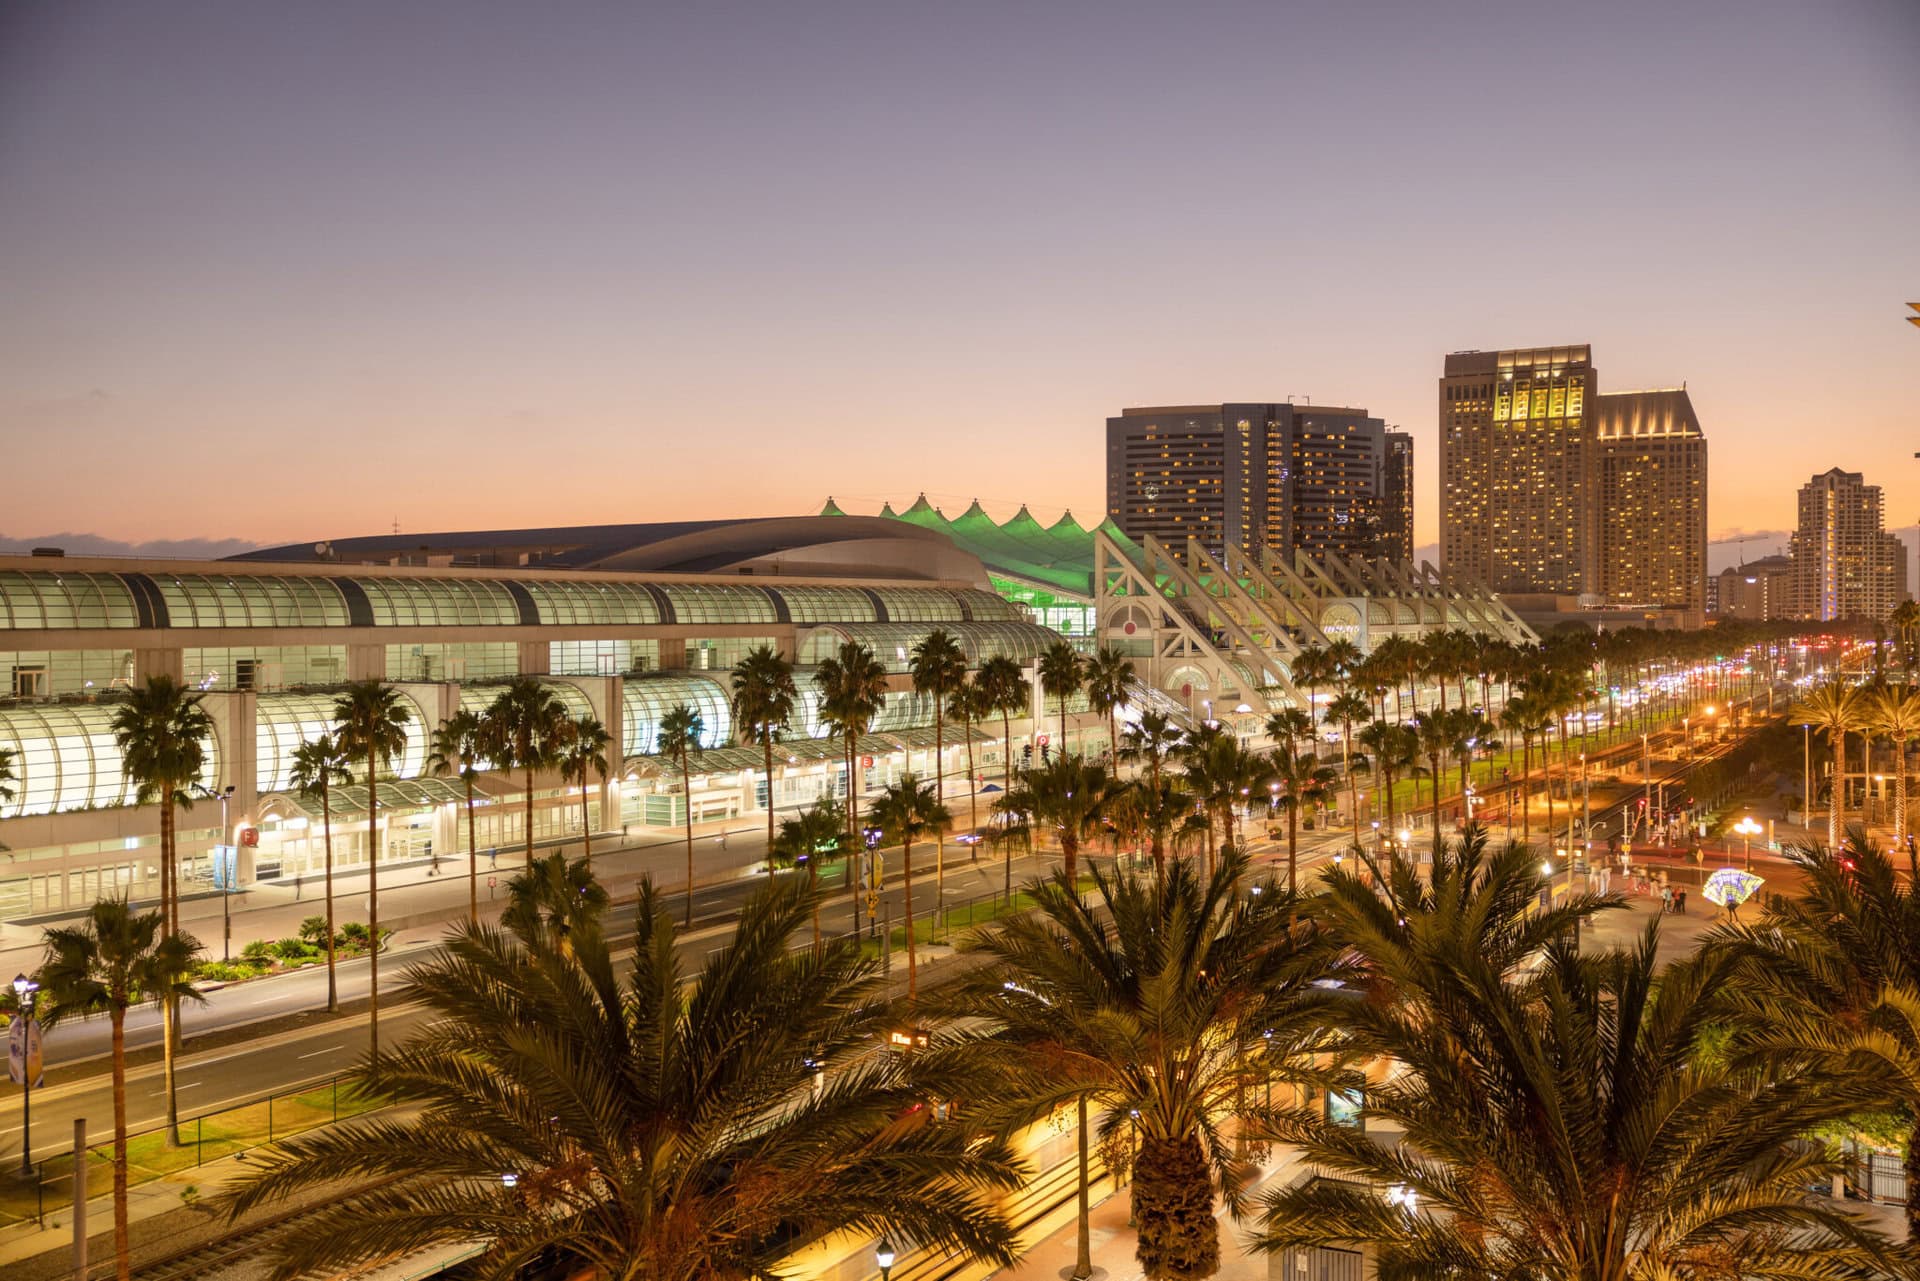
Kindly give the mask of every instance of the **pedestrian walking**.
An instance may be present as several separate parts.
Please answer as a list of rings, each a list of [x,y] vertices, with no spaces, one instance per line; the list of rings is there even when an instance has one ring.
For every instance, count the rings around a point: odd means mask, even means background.
[[[1683,888],[1677,894],[1675,910],[1678,914],[1685,915],[1687,912],[1686,904],[1687,898],[1687,893]]]
[[[1660,889],[1661,909],[1663,914],[1671,913],[1673,906],[1673,900],[1672,891],[1669,886],[1663,884]]]

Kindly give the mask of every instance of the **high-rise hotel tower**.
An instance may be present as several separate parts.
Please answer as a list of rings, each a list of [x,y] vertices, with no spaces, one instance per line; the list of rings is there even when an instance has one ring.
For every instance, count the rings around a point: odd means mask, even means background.
[[[1591,605],[1654,605],[1703,611],[1705,594],[1706,444],[1685,389],[1601,394],[1588,345],[1450,353],[1439,386],[1442,559],[1448,570],[1506,593],[1543,593],[1583,597]]]

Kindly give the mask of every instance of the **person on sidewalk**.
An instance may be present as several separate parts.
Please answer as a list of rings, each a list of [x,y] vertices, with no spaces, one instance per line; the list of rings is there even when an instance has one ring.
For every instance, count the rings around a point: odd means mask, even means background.
[[[1663,883],[1660,888],[1661,910],[1663,914],[1671,914],[1673,906],[1673,897],[1671,888]]]

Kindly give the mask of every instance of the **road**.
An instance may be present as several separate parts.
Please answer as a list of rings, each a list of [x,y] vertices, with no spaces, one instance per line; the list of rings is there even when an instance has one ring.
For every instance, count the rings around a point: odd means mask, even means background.
[[[326,982],[324,966],[225,987],[208,994],[208,1003],[185,1012],[187,1043],[176,1068],[180,1115],[186,1118],[342,1073],[362,1058],[369,1047],[368,1020],[360,1008],[270,1036],[195,1052],[195,1040],[324,1007]],[[94,1142],[111,1135],[111,1083],[102,1071],[63,1082],[58,1080],[34,1092],[32,1126],[36,1160],[68,1149],[74,1117],[87,1117]],[[757,875],[695,890],[694,928],[683,933],[678,950],[683,972],[691,974],[727,939],[730,923],[747,896],[764,884]],[[409,940],[383,955],[382,992],[396,1003],[382,1006],[381,1043],[394,1046],[410,1037],[429,1016],[424,1006],[398,1002],[404,969],[436,952],[437,929],[408,932]],[[49,1069],[77,1065],[109,1051],[111,1030],[104,1018],[89,1018],[53,1028],[46,1040]],[[985,855],[974,865],[950,847],[945,890],[949,909],[999,891],[1006,873],[1003,861]],[[151,1129],[165,1123],[164,1068],[156,1061],[131,1068],[128,1080],[129,1130]],[[370,967],[364,957],[337,965],[341,1001],[349,1006],[365,1000]],[[157,1047],[161,1036],[157,1010],[142,1007],[128,1014],[128,1040],[131,1047]],[[21,1124],[17,1090],[8,1089],[4,1123],[0,1121],[0,1163],[17,1156]],[[846,894],[838,892],[822,910],[822,930],[836,936],[851,931],[853,908]],[[889,887],[881,898],[886,919],[900,921],[905,902],[897,851],[889,861]],[[924,852],[916,852],[915,909],[922,914],[934,906],[934,884]],[[623,904],[614,908],[615,942],[631,942],[631,908]],[[1015,887],[1043,869],[1040,859],[1015,858],[1012,869]],[[613,877],[616,896],[632,891]],[[906,963],[898,952],[891,959],[896,968]]]

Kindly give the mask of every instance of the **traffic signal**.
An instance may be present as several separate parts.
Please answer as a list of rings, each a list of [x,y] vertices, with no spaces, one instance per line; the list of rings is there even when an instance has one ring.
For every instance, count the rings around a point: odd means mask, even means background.
[[[1030,743],[1023,747],[1023,761],[1030,766],[1032,760],[1033,752],[1033,745]]]
[[[1044,764],[1050,761],[1050,745],[1043,743],[1040,748],[1041,757]]]

